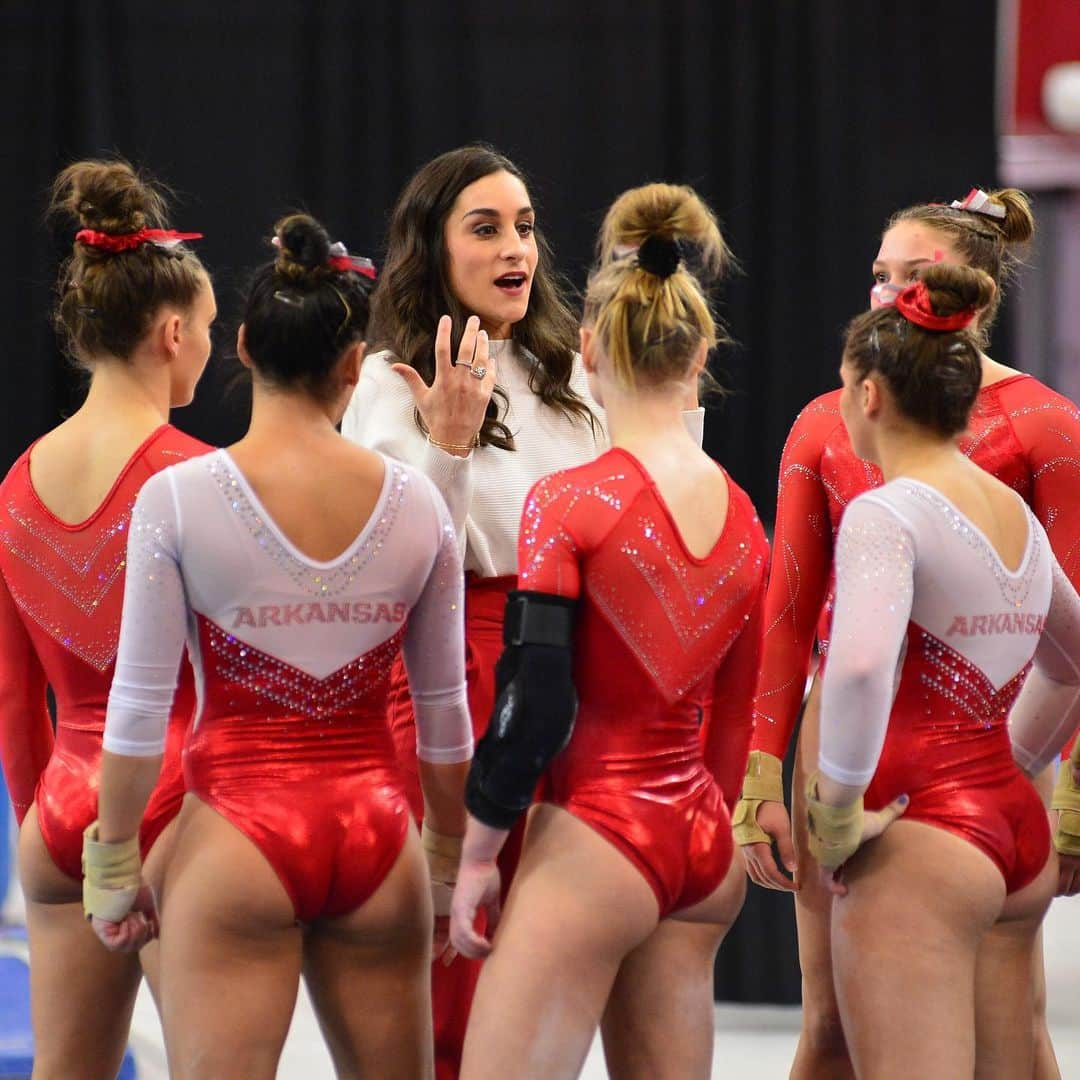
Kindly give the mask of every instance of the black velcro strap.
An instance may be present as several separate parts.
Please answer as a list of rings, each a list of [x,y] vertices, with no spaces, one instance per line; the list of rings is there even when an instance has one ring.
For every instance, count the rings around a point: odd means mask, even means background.
[[[505,646],[536,645],[566,647],[571,646],[576,605],[576,600],[543,593],[524,591],[511,591],[508,596],[505,614],[503,640]]]

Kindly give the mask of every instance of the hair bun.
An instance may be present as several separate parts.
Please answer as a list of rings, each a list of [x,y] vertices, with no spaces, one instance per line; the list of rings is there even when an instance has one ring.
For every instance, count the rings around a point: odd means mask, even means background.
[[[651,242],[655,251],[661,245],[678,243],[675,265],[692,250],[694,273],[707,280],[723,272],[733,261],[713,213],[692,188],[681,185],[653,183],[626,191],[616,199],[605,216],[598,243],[600,261],[604,264],[617,256],[618,249],[636,246],[641,267],[664,278],[675,270],[660,271],[670,263],[672,255],[656,256],[657,270],[650,270],[646,263],[652,259],[652,253],[641,254]]]
[[[926,266],[919,275],[927,289],[931,308],[936,316],[947,317],[967,310],[987,308],[994,296],[995,288],[992,278],[985,271],[960,264],[947,264],[942,262]]]
[[[995,224],[1007,245],[1022,244],[1032,239],[1035,232],[1035,221],[1031,207],[1030,201],[1024,192],[1014,187],[988,191],[991,200],[1005,208],[1005,217],[998,220]]]
[[[110,161],[87,160],[74,163],[63,170],[54,182],[50,207],[50,214],[65,214],[75,219],[81,227],[113,235],[131,233],[145,227],[166,227],[166,202],[163,194],[152,181],[139,175],[130,164],[122,160]]]
[[[654,234],[646,237],[637,250],[637,261],[641,268],[647,272],[663,279],[670,277],[678,270],[682,256],[681,244],[678,240],[660,236]]]
[[[307,214],[294,214],[281,219],[275,226],[275,233],[279,248],[276,269],[281,275],[291,279],[297,279],[326,268],[330,253],[331,242],[328,233],[316,219]]]

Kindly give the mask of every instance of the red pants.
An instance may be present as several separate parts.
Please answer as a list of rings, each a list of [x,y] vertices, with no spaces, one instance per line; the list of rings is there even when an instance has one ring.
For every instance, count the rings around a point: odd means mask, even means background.
[[[468,578],[466,593],[466,674],[469,704],[475,737],[479,739],[487,727],[495,700],[495,666],[502,650],[502,631],[506,594],[516,586],[515,576],[492,578]],[[436,1080],[457,1080],[468,1017],[482,962],[457,956],[449,967],[437,960],[432,966],[432,986]],[[391,687],[388,699],[388,721],[404,776],[406,793],[416,820],[422,820],[423,806],[417,763],[415,723],[404,664],[399,656],[391,674]],[[504,900],[520,854],[524,818],[510,834],[498,859]]]

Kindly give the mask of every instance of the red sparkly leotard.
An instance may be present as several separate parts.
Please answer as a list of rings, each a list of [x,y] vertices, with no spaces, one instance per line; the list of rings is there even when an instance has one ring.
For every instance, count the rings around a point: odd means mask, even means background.
[[[729,479],[729,510],[722,534],[705,559],[687,552],[664,501],[640,462],[617,447],[589,464],[548,476],[531,490],[523,516],[518,558],[521,589],[580,599],[574,642],[574,674],[579,703],[573,738],[547,771],[545,796],[592,826],[634,863],[656,893],[662,916],[706,898],[726,874],[731,854],[729,813],[745,767],[761,634],[760,621],[769,548],[749,497]]]
[[[382,881],[400,852],[411,818],[385,717],[388,676],[395,654],[403,648],[415,704],[420,758],[451,763],[470,758],[472,742],[464,685],[461,558],[444,502],[423,474],[387,459],[379,499],[363,531],[336,560],[318,563],[301,554],[279,530],[225,450],[164,472],[144,487],[135,509],[129,544],[129,570],[115,680],[108,706],[105,747],[115,753],[139,756],[160,753],[177,660],[188,637],[200,701],[184,758],[186,787],[251,839],[280,877],[300,921],[343,915],[363,903]]]
[[[827,650],[832,607],[832,566],[835,537],[843,510],[854,497],[882,483],[877,468],[855,457],[840,416],[838,389],[816,399],[803,410],[792,427],[781,460],[772,571],[766,601],[764,652],[755,705],[755,727],[751,746],[784,758],[799,713],[816,632],[823,656]],[[960,447],[979,465],[1018,492],[1033,510],[1046,531],[1058,561],[1074,584],[1080,583],[1080,500],[1074,495],[1080,480],[1080,413],[1072,403],[1028,375],[1018,374],[981,389]]]
[[[1010,893],[1029,883],[1044,866],[1051,849],[1047,816],[1035,788],[1016,763],[1007,720],[1020,758],[1033,773],[1048,763],[1077,725],[1080,709],[1080,599],[1054,557],[1044,530],[1027,506],[1028,542],[1018,567],[1008,568],[983,534],[934,487],[902,477],[850,503],[837,537],[836,595],[831,648],[824,677],[819,768],[839,783],[867,787],[866,808],[877,810],[905,792],[911,799],[903,820],[924,822],[958,835],[986,854],[998,867]],[[1026,678],[1023,700],[1012,709]]]
[[[157,429],[134,453],[93,515],[79,524],[68,524],[54,516],[35,494],[29,474],[33,446],[18,459],[0,487],[0,748],[6,781],[20,823],[33,802],[44,843],[57,866],[71,877],[81,878],[82,833],[97,815],[98,775],[107,701],[118,643],[125,574],[125,551],[132,506],[142,485],[162,468],[207,452],[210,448],[167,424]],[[168,744],[160,778],[140,831],[144,853],[178,810],[183,793],[180,752],[194,703],[190,669],[185,661],[176,702],[170,714]],[[55,742],[46,703],[46,686],[52,687],[56,704]]]

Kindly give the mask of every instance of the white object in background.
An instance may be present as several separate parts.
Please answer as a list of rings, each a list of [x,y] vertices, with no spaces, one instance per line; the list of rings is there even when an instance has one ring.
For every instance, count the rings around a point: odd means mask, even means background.
[[[1042,97],[1043,109],[1049,123],[1058,131],[1080,133],[1080,61],[1057,64],[1049,68],[1045,74],[1042,87]]]

